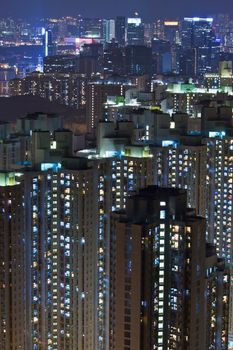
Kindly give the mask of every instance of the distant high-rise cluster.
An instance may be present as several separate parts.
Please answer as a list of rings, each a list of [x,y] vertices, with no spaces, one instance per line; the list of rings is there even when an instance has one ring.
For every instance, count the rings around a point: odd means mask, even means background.
[[[123,16],[108,19],[75,17],[53,18],[29,23],[8,18],[0,20],[0,96],[0,150],[0,350],[228,350],[233,344],[233,97],[233,21],[227,14],[210,17],[186,17],[182,19],[159,19],[146,23],[137,12],[128,18]]]

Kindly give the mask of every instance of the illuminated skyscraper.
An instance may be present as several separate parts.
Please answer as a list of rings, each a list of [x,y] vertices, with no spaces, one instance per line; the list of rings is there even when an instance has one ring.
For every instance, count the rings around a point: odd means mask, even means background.
[[[224,258],[229,265],[232,274],[233,263],[232,254],[232,223],[233,173],[233,144],[232,121],[232,113],[231,108],[227,107],[213,108],[205,108],[203,112],[202,123],[203,132],[206,137],[204,141],[207,146],[207,175],[206,179],[207,193],[207,227],[208,239],[216,245],[218,255]],[[232,276],[231,278],[231,288],[230,299],[231,297],[230,310],[229,337],[232,341],[233,329],[233,287]]]
[[[207,192],[207,210],[208,232],[209,240],[215,244],[217,248],[217,253],[224,258],[232,265],[232,237],[231,233],[232,229],[232,187],[233,151],[232,122],[232,115],[231,108],[227,107],[213,108],[207,107],[203,109],[202,118],[202,130],[204,138],[203,140],[207,147],[207,176],[206,180]]]
[[[197,216],[186,208],[186,196],[185,191],[148,187],[129,199],[125,211],[112,214],[110,254],[111,258],[110,281],[110,349],[125,349],[129,350],[152,349],[164,350],[169,349],[227,349],[228,308],[229,304],[229,274],[224,264],[224,260],[219,259],[213,246],[205,245],[205,220]]]
[[[194,54],[196,57],[196,75],[203,74],[209,72],[213,69],[213,65],[217,44],[215,36],[213,29],[213,18],[204,18],[194,17],[192,18],[184,18],[182,25],[182,41],[181,39],[183,49],[195,49]]]
[[[113,19],[108,19],[110,20],[105,20],[103,24],[104,30],[104,36],[105,42],[110,43],[114,38],[115,40],[115,20]]]
[[[175,21],[175,20],[173,21],[164,21],[164,36],[165,40],[169,41],[172,44],[179,44],[180,42],[180,25],[179,21]]]
[[[195,17],[191,18],[184,18],[183,22],[182,23],[182,43],[183,47],[188,48],[209,47],[213,38],[213,31],[212,26],[213,22],[213,18],[204,18]]]
[[[187,137],[179,143],[171,140],[163,141],[161,147],[157,147],[151,148],[155,158],[154,164],[155,168],[155,184],[162,187],[170,187],[184,189],[187,191],[187,204],[189,208],[196,208],[198,215],[205,217],[206,213],[206,166],[206,146],[201,144],[200,139],[191,137]]]
[[[124,47],[125,46],[126,38],[126,18],[121,16],[122,17],[117,16],[115,22],[115,36],[116,40],[119,45],[120,46]]]
[[[0,268],[0,347],[2,350],[19,349],[26,349],[26,307],[25,302],[26,280],[26,242],[24,206],[24,201],[23,190],[19,182],[15,181],[15,173],[0,173],[0,259],[1,263]]]
[[[0,238],[2,243],[0,272],[1,280],[1,310],[0,317],[1,327],[0,342],[2,350],[10,350],[13,343],[14,348],[25,349],[71,349],[75,348],[84,349],[105,349],[104,341],[97,340],[97,312],[96,307],[98,285],[105,286],[104,276],[100,280],[98,266],[106,273],[99,260],[98,248],[100,215],[101,208],[98,200],[99,182],[98,171],[90,169],[80,160],[81,164],[73,165],[77,170],[60,170],[60,164],[45,163],[41,164],[42,171],[29,172],[23,175],[18,183],[13,183],[15,174],[1,174],[1,185],[0,189],[1,203],[1,231]],[[102,333],[106,328],[105,323],[102,327]],[[101,327],[100,318],[98,326]]]
[[[142,23],[142,19],[137,16],[136,16],[132,18],[128,18],[127,23],[127,44],[130,45],[144,45],[144,24]]]
[[[56,46],[54,42],[53,43],[53,38],[52,31],[50,30],[45,30],[44,37],[44,57],[51,56],[55,55],[56,53]]]
[[[92,189],[94,188],[93,177],[89,170],[74,171],[60,171],[54,170],[31,174],[26,176],[25,183],[30,208],[26,217],[30,218],[28,232],[31,252],[30,259],[31,294],[29,296],[31,324],[30,326],[31,342],[28,348],[39,349],[43,343],[42,349],[78,348],[83,349],[90,349],[95,348],[95,320],[94,305],[97,277],[92,269],[97,264],[96,247],[96,240],[90,237],[96,232],[92,218],[95,211],[93,207]],[[51,166],[45,164],[44,169]]]

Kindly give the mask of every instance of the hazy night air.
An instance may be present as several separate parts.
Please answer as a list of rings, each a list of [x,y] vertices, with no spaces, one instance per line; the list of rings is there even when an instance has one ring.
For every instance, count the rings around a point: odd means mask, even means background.
[[[16,0],[12,0],[8,1],[4,0],[1,3],[1,16],[16,16],[29,17],[53,16],[74,15],[75,13],[90,17],[101,17],[106,16],[110,17],[124,13],[125,15],[129,15],[135,10],[139,11],[142,16],[149,19],[159,16],[167,17],[182,16],[190,15],[194,13],[200,16],[209,15],[215,13],[224,11],[233,14],[232,2],[228,0],[224,0],[220,1],[216,0],[200,0],[192,1],[180,0],[176,1],[170,0],[159,1],[149,0],[140,0],[130,1],[118,0],[117,3],[113,0],[101,0],[97,1],[89,0],[84,1],[68,0],[47,0],[36,1],[24,0],[20,1],[20,6]]]

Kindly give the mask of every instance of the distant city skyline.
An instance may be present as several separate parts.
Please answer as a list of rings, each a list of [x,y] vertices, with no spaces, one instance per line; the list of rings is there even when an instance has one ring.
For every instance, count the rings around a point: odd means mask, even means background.
[[[218,13],[228,13],[233,15],[233,9],[230,2],[227,0],[223,0],[220,2],[217,0],[207,0],[203,2],[202,0],[197,0],[194,2],[189,2],[182,0],[175,2],[171,0],[164,0],[162,3],[151,0],[136,0],[133,2],[121,0],[118,1],[116,7],[116,2],[112,0],[102,0],[95,2],[88,0],[79,3],[74,0],[53,0],[47,1],[43,0],[35,2],[31,2],[28,0],[22,0],[20,8],[16,0],[4,1],[1,5],[1,17],[6,16],[19,16],[27,18],[31,17],[58,16],[63,16],[70,15],[74,16],[80,14],[86,17],[114,17],[118,15],[123,15],[128,16],[132,15],[134,11],[138,11],[142,17],[149,20],[158,17],[162,17],[171,18],[195,15],[196,16],[207,16]]]

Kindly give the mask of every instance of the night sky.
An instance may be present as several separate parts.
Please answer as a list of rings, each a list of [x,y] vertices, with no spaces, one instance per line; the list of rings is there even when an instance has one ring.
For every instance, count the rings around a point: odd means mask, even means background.
[[[156,17],[164,17],[169,18],[187,16],[193,15],[197,16],[210,15],[216,13],[225,13],[229,12],[233,16],[233,0],[82,0],[84,1],[76,0],[0,0],[1,4],[0,11],[0,17],[7,16],[20,16],[28,18],[33,17],[54,16],[73,15],[80,14],[87,17],[114,17],[117,15],[130,15],[133,11],[138,10],[141,15],[146,19],[152,19]]]

